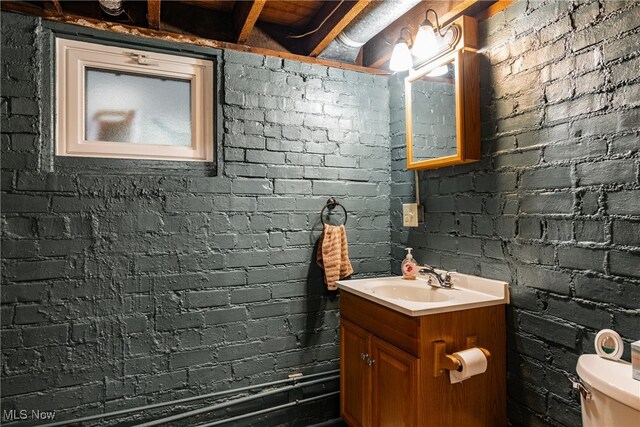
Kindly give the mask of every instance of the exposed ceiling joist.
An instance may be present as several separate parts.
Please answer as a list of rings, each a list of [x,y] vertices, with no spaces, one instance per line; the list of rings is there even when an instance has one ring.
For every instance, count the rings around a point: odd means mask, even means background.
[[[441,26],[447,25],[458,18],[463,15],[471,16],[475,16],[495,3],[497,0],[467,0],[455,5],[450,9],[448,13],[441,17]]]
[[[481,11],[475,16],[478,21],[479,22],[489,18],[498,13],[508,8],[512,4],[513,0],[499,0],[491,4],[492,5],[487,8]]]
[[[267,0],[251,0],[249,1],[237,1],[233,11],[234,19],[234,33],[235,43],[244,44],[249,37]]]
[[[219,49],[226,49],[265,55],[307,63],[373,74],[388,75],[388,71],[363,67],[358,65],[339,62],[318,58],[313,58],[285,52],[230,43],[189,35],[149,29],[137,26],[106,21],[66,13],[62,15],[52,15],[43,9],[23,2],[7,1],[0,1],[0,10],[27,14],[58,22],[90,28],[102,31],[110,31],[115,33],[138,37],[142,37],[179,43],[186,43]]]
[[[426,10],[430,8],[435,10],[438,15],[441,26],[445,26],[462,15],[474,16],[483,10],[495,3],[495,0],[466,0],[454,2],[430,1],[420,3],[373,38],[363,46],[363,65],[369,67],[376,68],[380,68],[390,59],[393,48],[402,28],[405,27],[409,28],[414,37],[420,25],[425,19]]]
[[[0,8],[60,20],[65,17],[81,17],[157,30],[161,27],[168,32],[219,41],[233,43],[234,48],[241,45],[315,58],[325,51],[337,37],[364,13],[369,11],[368,5],[379,0],[320,0],[270,1],[266,0],[226,1],[181,0],[173,1],[150,0],[137,2],[126,2],[127,14],[120,17],[105,16],[101,11],[97,1],[76,1],[46,0],[39,2],[13,1],[0,0]],[[437,11],[442,27],[464,14],[486,18],[508,6],[512,0],[427,0],[421,2],[371,39],[364,45],[355,59],[356,64],[369,68],[381,68],[387,63],[402,28],[407,27],[415,35],[420,24],[425,18],[426,9],[431,8]],[[352,64],[354,59],[345,60]]]
[[[44,8],[56,14],[61,15],[63,12],[61,5],[59,0],[46,0],[44,4]]]
[[[147,19],[149,28],[159,30],[160,26],[161,0],[147,0]]]
[[[308,31],[318,30],[308,36],[305,40],[304,45],[305,55],[312,56],[318,56],[347,26],[372,0],[359,0],[355,1],[343,1],[337,4],[334,2],[326,2],[308,25]]]

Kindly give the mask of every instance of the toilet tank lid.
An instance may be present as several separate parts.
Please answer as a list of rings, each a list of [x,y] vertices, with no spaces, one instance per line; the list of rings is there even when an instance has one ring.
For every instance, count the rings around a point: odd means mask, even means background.
[[[579,357],[577,365],[577,372],[581,379],[591,387],[596,389],[608,396],[640,412],[640,381],[632,379],[632,365],[624,361],[616,361],[605,359],[593,354],[586,354]]]

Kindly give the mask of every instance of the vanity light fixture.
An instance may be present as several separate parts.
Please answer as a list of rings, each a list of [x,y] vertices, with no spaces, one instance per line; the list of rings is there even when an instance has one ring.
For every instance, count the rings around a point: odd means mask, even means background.
[[[427,9],[425,15],[425,19],[420,26],[411,50],[414,57],[415,57],[417,66],[425,63],[429,60],[432,60],[450,50],[458,41],[460,37],[460,28],[455,24],[451,24],[444,28],[440,27],[437,13],[432,9]],[[432,76],[442,75],[446,73],[445,69],[441,67],[433,71]],[[435,25],[428,19],[429,11],[435,16]],[[451,36],[447,39],[445,38],[449,32]]]
[[[400,32],[400,36],[397,41],[393,50],[389,66],[392,71],[405,71],[410,69],[413,65],[412,57],[406,40],[402,35],[405,30],[409,33],[409,40],[413,42],[411,33],[409,29],[405,27],[403,27]]]

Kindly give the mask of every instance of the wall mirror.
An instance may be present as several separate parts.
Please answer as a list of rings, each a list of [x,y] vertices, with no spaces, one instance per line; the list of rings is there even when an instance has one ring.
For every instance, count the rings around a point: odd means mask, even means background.
[[[450,50],[427,62],[409,74],[405,79],[406,125],[407,165],[408,169],[431,169],[476,161],[480,159],[479,79],[479,73],[477,55],[474,48],[465,47],[465,41],[469,43],[469,25],[462,26],[465,36]],[[475,30],[475,19],[471,25]]]

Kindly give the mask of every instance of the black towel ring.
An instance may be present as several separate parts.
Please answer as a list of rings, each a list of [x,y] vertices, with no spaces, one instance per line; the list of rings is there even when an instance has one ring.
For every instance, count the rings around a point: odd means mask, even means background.
[[[330,212],[331,211],[337,206],[339,206],[343,209],[344,213],[344,221],[343,225],[346,225],[347,221],[347,212],[345,207],[335,200],[336,199],[332,197],[330,198],[329,198],[326,204],[321,211],[320,216],[321,221],[324,226],[326,224],[323,218],[324,211],[328,208]]]

